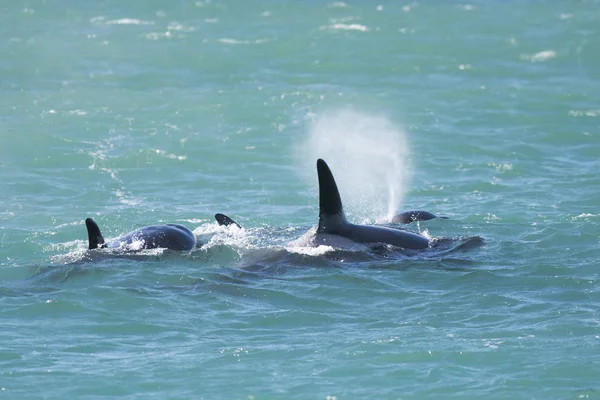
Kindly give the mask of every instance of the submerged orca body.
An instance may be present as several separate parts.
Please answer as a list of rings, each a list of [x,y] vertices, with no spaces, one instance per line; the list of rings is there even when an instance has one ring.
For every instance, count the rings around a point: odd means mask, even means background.
[[[439,217],[434,214],[427,211],[416,210],[414,211],[407,211],[396,215],[392,218],[391,222],[393,223],[406,224],[418,221],[425,221],[437,218],[446,219],[448,217]]]
[[[326,234],[335,235],[347,238],[355,242],[364,243],[384,243],[407,249],[426,249],[429,245],[429,240],[418,234],[402,230],[379,226],[363,225],[352,224],[346,219],[336,182],[330,169],[324,160],[318,158],[317,163],[317,168],[319,184],[319,222],[317,234]]]
[[[184,226],[176,224],[172,224],[148,226],[137,229],[120,237],[109,243],[106,243],[98,226],[93,219],[88,218],[85,220],[88,233],[89,249],[104,248],[124,248],[126,249],[130,246],[129,250],[135,250],[159,248],[163,248],[180,251],[188,251],[194,249],[197,245],[196,238],[192,231]]]

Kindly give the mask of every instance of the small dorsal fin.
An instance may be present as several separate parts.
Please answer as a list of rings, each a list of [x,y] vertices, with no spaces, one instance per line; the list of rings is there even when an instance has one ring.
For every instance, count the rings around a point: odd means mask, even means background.
[[[234,225],[241,229],[241,226],[236,222],[229,217],[223,214],[219,213],[217,213],[216,215],[215,213],[215,218],[219,225],[222,226],[227,226]]]
[[[85,221],[88,233],[89,249],[95,249],[99,247],[104,247],[105,241],[97,224],[92,218],[87,218]]]
[[[399,223],[406,224],[417,221],[425,221],[438,218],[441,219],[447,219],[447,217],[441,217],[427,211],[417,210],[412,211],[408,211],[395,215],[390,222],[395,223]]]
[[[342,222],[346,220],[338,188],[332,173],[327,164],[323,159],[317,159],[317,167],[319,186],[319,223],[318,232],[323,232],[327,230],[326,221],[335,216],[341,217]]]

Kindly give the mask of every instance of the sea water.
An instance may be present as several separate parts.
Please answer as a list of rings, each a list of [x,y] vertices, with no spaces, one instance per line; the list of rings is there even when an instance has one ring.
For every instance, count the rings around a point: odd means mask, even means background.
[[[0,396],[9,399],[119,398],[136,399],[414,399],[473,398],[600,399],[600,3],[596,1],[220,1],[4,1],[0,6]],[[383,223],[396,212],[422,209],[449,218],[409,224],[408,229],[449,245],[416,253],[385,247],[315,247],[302,240],[318,221],[317,157],[327,160],[336,178],[348,218],[354,223]],[[87,250],[86,217],[94,217],[108,240],[146,224],[181,223],[194,231],[204,246],[187,254],[156,250],[122,256]],[[212,216],[221,211],[243,227],[219,227]]]

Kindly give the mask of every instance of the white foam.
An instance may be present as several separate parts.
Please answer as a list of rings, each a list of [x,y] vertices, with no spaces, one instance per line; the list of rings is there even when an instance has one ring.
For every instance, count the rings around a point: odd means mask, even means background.
[[[257,238],[251,231],[244,228],[240,228],[236,225],[222,226],[215,222],[198,226],[193,232],[202,244],[202,249],[207,249],[216,246],[228,246],[238,251],[242,249],[247,249],[254,248],[253,241]]]
[[[155,23],[152,21],[145,21],[137,19],[127,18],[123,18],[121,19],[105,21],[107,25],[151,25]]]
[[[150,149],[157,154],[170,159],[174,159],[176,160],[183,161],[187,159],[187,156],[179,156],[165,151],[160,149]]]
[[[332,246],[321,245],[316,247],[296,247],[292,246],[288,247],[284,247],[286,251],[292,253],[305,255],[312,256],[321,256],[327,253],[335,250]]]
[[[573,222],[574,221],[579,220],[586,219],[599,216],[596,214],[586,213],[582,213],[582,214],[572,217]]]
[[[332,30],[351,31],[358,31],[367,32],[370,30],[367,26],[359,24],[351,24],[335,23],[337,24],[333,24],[326,26],[321,26],[322,31],[323,30],[328,29]]]
[[[551,59],[556,57],[557,55],[556,51],[550,50],[546,50],[538,52],[532,55],[528,55],[528,54],[521,55],[521,59],[526,60],[533,62],[544,62]]]
[[[588,110],[571,110],[569,111],[569,115],[575,117],[595,117],[600,116],[600,109],[592,109]]]
[[[268,39],[245,40],[240,40],[231,38],[221,38],[216,40],[219,42],[225,44],[237,45],[242,44],[260,44],[268,42]]]
[[[111,20],[107,20],[105,16],[97,16],[90,19],[90,23],[91,22],[95,24],[118,25],[150,25],[154,24],[154,21],[145,21],[137,19],[131,18],[124,18]]]

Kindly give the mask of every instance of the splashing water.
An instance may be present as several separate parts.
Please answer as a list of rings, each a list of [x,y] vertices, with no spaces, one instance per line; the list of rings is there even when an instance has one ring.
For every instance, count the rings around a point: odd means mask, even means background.
[[[403,199],[407,187],[410,168],[408,147],[405,133],[383,116],[366,114],[351,110],[340,110],[326,113],[315,118],[309,131],[305,142],[301,144],[297,154],[302,158],[300,162],[304,167],[310,162],[310,183],[315,184],[315,163],[317,158],[323,158],[329,165],[337,182],[346,213],[355,222],[366,222],[381,219],[389,219],[397,210]]]

